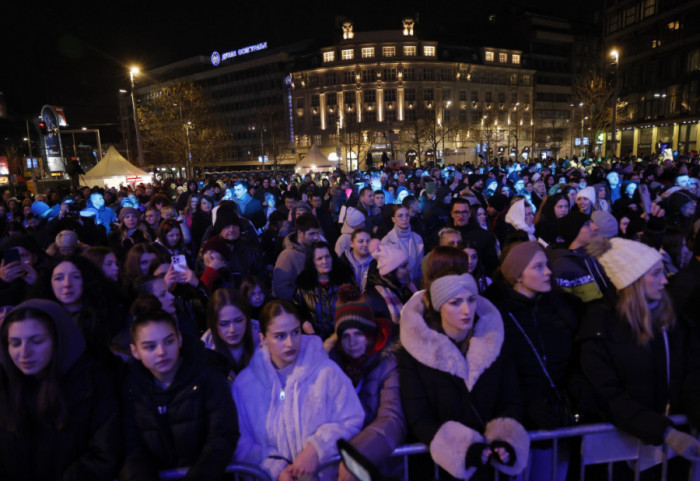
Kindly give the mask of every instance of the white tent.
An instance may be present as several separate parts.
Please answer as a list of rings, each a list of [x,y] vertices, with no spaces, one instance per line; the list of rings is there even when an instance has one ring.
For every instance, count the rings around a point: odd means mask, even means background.
[[[297,171],[304,169],[314,171],[324,171],[332,169],[336,166],[324,156],[315,145],[312,145],[308,153],[296,166]]]
[[[80,178],[81,184],[90,187],[96,186],[113,187],[119,187],[120,184],[127,184],[150,183],[152,180],[150,174],[140,169],[132,164],[127,160],[111,145],[106,154],[99,163]]]

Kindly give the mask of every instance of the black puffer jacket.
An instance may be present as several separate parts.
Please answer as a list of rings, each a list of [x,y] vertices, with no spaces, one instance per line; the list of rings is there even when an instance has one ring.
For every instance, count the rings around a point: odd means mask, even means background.
[[[165,390],[160,389],[156,384],[152,375],[139,361],[130,360],[123,390],[127,456],[120,476],[121,480],[158,479],[158,470],[190,466],[186,479],[209,480],[220,479],[227,465],[231,461],[239,435],[237,423],[237,414],[226,378],[226,369],[218,363],[214,353],[210,353],[197,341],[188,342],[185,337],[181,355],[181,365],[171,386]]]
[[[496,281],[487,290],[486,295],[498,308],[502,316],[505,330],[505,340],[514,358],[521,390],[525,406],[524,426],[528,429],[553,429],[563,426],[557,412],[564,407],[563,400],[552,387],[530,344],[534,346],[558,390],[562,392],[566,390],[569,378],[575,335],[578,328],[578,317],[564,294],[550,292],[539,294],[533,298],[526,297],[501,281]],[[575,295],[569,302],[576,302]]]

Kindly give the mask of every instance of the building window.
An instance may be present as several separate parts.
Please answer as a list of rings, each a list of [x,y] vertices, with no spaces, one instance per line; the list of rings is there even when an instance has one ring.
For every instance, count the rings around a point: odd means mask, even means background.
[[[423,48],[423,52],[424,56],[429,57],[434,57],[435,55],[435,46],[424,46]]]
[[[326,85],[335,85],[337,80],[336,79],[336,73],[337,72],[334,71],[330,72],[326,72]]]
[[[516,74],[511,74],[509,78],[509,83],[514,86],[517,85],[518,81],[518,75]]]
[[[471,93],[471,98],[472,102],[479,102],[479,93],[477,90],[473,90]]]
[[[385,90],[384,91],[384,101],[389,102],[395,102],[397,97],[395,89],[387,89]]]
[[[422,80],[433,80],[433,69],[431,68],[426,68],[424,69],[423,70],[423,76]]]
[[[512,94],[511,92],[511,102],[512,104],[516,104],[517,102],[517,92],[513,92]]]
[[[366,48],[362,48],[361,52],[362,58],[373,58],[374,56],[374,47],[364,47]]]
[[[345,92],[343,96],[345,105],[346,104],[355,104],[356,98],[355,93],[353,92]]]
[[[415,122],[417,119],[417,115],[415,110],[413,109],[409,109],[405,111],[405,115],[406,121]]]
[[[333,51],[329,51],[331,52],[324,52],[323,56],[324,62],[333,62],[335,57],[335,52]]]
[[[505,53],[499,53],[499,62],[502,63],[507,63],[508,57],[509,56]]]
[[[302,97],[300,97],[296,99],[296,108],[299,109],[303,109],[304,107],[304,98]]]
[[[321,124],[320,115],[313,115],[312,118],[312,127],[315,128],[320,128]]]
[[[506,95],[505,92],[499,92],[498,95],[498,102],[501,103],[505,103],[506,99]]]
[[[633,24],[637,22],[637,4],[625,9],[625,26],[633,25]]]
[[[347,84],[354,83],[355,83],[356,79],[356,75],[354,71],[344,71],[343,74],[343,83]]]
[[[329,129],[336,129],[338,118],[337,113],[333,112],[335,113],[329,113],[327,116],[327,120],[326,124]]]
[[[404,57],[405,56],[416,56],[416,46],[405,45],[403,48]]]
[[[354,50],[352,49],[344,49],[341,54],[342,58],[342,60],[352,60],[354,57]]]
[[[382,53],[383,57],[394,57],[396,54],[396,50],[395,46],[383,46],[382,49]]]
[[[414,88],[406,88],[404,91],[404,97],[405,101],[411,102],[415,101],[416,97],[416,92]]]
[[[512,64],[520,65],[520,55],[518,54],[513,54],[512,57]]]
[[[326,105],[329,106],[336,106],[337,104],[337,94],[335,93],[330,93],[326,94]]]
[[[466,123],[468,118],[466,110],[460,110],[459,113],[459,122]]]
[[[383,77],[384,81],[395,81],[397,76],[396,69],[394,68],[387,68],[383,69]]]
[[[621,13],[619,12],[615,12],[610,14],[608,18],[608,33],[612,33],[618,31],[620,28],[620,23]]]
[[[385,117],[386,121],[391,122],[395,122],[397,118],[396,112],[397,111],[393,109],[389,109],[385,111]]]
[[[414,80],[415,78],[415,72],[414,68],[405,68],[403,72],[403,79],[406,80]]]
[[[364,102],[367,103],[372,103],[376,102],[376,91],[374,90],[365,90],[364,93]]]
[[[371,69],[367,69],[369,70],[362,70],[362,81],[365,82],[371,82],[375,80],[376,78],[376,74],[375,70]]]
[[[314,107],[318,107],[320,104],[320,98],[318,94],[311,96],[311,106]]]
[[[492,91],[486,91],[485,94],[485,101],[491,103],[489,102],[493,102],[493,95]]]
[[[313,140],[313,143],[316,145],[322,145],[322,135],[314,135],[312,136]]]
[[[453,80],[451,78],[451,70],[446,68],[442,68],[440,72],[440,80],[445,81]]]
[[[485,61],[488,62],[493,62],[495,57],[494,52],[492,51],[486,51],[485,54]]]
[[[643,9],[642,16],[643,18],[647,18],[655,14],[656,6],[656,0],[644,0],[643,3]]]
[[[443,101],[447,101],[451,100],[452,96],[451,95],[451,90],[449,89],[442,89],[442,99]]]
[[[375,123],[377,122],[377,118],[376,111],[372,110],[364,112],[364,121],[371,124],[371,123]]]
[[[467,98],[466,94],[466,90],[462,89],[460,89],[459,92],[459,101],[466,102]]]
[[[423,99],[426,101],[433,101],[434,99],[434,92],[433,88],[424,88],[423,91]]]

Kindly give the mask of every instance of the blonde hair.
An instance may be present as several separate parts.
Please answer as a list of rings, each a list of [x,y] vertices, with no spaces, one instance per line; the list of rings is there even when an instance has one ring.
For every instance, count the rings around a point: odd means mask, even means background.
[[[659,302],[659,314],[654,318],[645,296],[643,276],[627,287],[618,291],[618,298],[616,309],[618,316],[629,324],[639,344],[644,345],[654,337],[654,331],[658,331],[663,328],[669,330],[675,323],[675,313],[669,297],[665,290],[662,291],[662,296]]]

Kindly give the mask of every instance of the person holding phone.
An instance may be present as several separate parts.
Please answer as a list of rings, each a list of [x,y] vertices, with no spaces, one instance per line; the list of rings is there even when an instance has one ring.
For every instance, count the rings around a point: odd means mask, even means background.
[[[34,238],[28,235],[18,235],[10,238],[3,253],[3,258],[0,262],[0,306],[15,305],[26,298],[28,288],[36,283],[37,277],[36,264],[40,253],[40,249]]]

